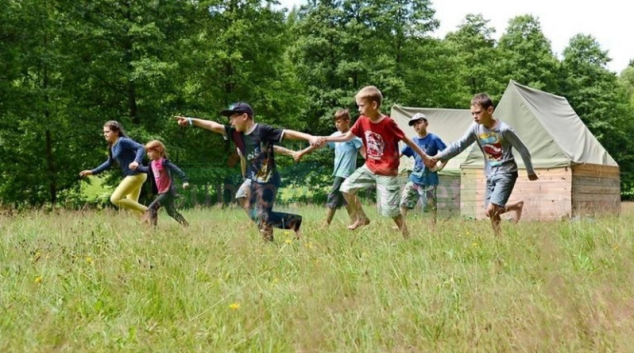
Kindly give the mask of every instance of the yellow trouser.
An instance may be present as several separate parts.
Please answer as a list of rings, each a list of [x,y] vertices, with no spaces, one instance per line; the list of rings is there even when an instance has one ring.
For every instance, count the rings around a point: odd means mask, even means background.
[[[142,214],[147,210],[147,207],[137,202],[141,191],[141,187],[147,178],[147,174],[143,173],[140,173],[135,175],[125,177],[117,187],[111,196],[110,201],[115,205],[121,208],[124,208],[136,211]]]

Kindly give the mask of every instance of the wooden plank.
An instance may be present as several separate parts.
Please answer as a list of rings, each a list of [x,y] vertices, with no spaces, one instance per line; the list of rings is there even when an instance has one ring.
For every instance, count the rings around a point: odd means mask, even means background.
[[[572,194],[613,194],[620,195],[620,187],[607,186],[595,185],[597,186],[584,185],[578,186],[574,185],[572,189]]]
[[[588,165],[584,167],[577,166],[573,167],[572,175],[577,177],[581,176],[586,177],[604,177],[613,178],[620,177],[620,172],[618,167],[606,167],[602,166],[595,168],[591,167]]]
[[[573,173],[577,171],[593,171],[601,173],[618,173],[620,169],[618,166],[613,166],[597,164],[580,164],[578,165],[572,166]]]
[[[587,202],[608,203],[620,201],[620,194],[585,194],[575,193],[572,198],[573,208],[579,202]]]
[[[620,178],[613,178],[615,177],[610,178],[588,177],[573,176],[572,181],[573,186],[590,185],[598,185],[607,186],[620,187]]]

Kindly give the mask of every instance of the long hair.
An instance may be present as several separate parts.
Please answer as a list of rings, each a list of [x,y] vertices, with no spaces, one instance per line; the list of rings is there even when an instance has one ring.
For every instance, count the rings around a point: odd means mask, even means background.
[[[146,150],[148,151],[153,150],[157,151],[162,158],[167,158],[167,154],[165,146],[161,141],[157,140],[152,140],[148,142],[147,142],[145,146]]]
[[[104,127],[108,127],[112,132],[117,132],[117,133],[120,138],[123,137],[128,137],[128,136],[125,132],[122,125],[117,121],[111,120],[112,121],[107,121],[104,125]],[[108,141],[108,148],[109,158],[112,159],[112,143]]]

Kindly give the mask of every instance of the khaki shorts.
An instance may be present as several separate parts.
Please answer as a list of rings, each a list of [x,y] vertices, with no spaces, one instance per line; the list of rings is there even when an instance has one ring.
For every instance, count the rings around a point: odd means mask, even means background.
[[[377,191],[378,205],[381,215],[394,218],[400,214],[399,204],[400,198],[400,188],[397,176],[386,176],[378,175],[372,172],[364,165],[358,169],[344,181],[340,188],[340,192],[351,193],[355,193],[362,190],[376,185]]]

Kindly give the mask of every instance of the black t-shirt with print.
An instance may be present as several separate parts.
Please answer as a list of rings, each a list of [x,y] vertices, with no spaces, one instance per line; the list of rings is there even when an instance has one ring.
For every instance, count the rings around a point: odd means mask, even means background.
[[[280,183],[280,178],[276,168],[274,157],[274,144],[280,143],[283,137],[283,130],[259,123],[254,126],[252,131],[246,133],[238,131],[229,125],[225,125],[226,134],[235,144],[247,161],[247,167],[246,178],[262,184],[273,184],[278,187]]]

